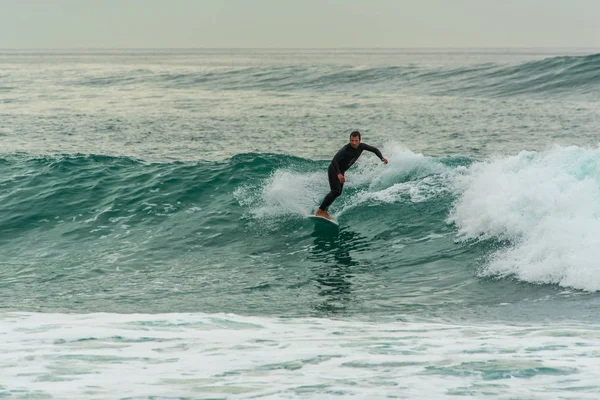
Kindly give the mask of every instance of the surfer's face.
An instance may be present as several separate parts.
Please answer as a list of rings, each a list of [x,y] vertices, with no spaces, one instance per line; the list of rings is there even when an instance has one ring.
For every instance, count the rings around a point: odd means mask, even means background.
[[[357,148],[360,142],[360,138],[357,136],[351,136],[350,139],[350,143],[351,147],[356,148]]]

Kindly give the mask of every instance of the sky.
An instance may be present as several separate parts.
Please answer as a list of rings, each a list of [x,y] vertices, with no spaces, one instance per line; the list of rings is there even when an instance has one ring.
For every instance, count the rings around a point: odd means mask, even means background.
[[[111,48],[432,48],[507,47],[600,48],[600,0],[0,0],[0,49]]]

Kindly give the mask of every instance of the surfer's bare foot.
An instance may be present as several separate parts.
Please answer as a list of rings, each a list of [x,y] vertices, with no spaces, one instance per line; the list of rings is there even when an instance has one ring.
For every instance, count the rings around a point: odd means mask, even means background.
[[[316,213],[315,215],[319,217],[323,217],[328,219],[332,219],[331,218],[328,213],[324,211],[319,208]]]

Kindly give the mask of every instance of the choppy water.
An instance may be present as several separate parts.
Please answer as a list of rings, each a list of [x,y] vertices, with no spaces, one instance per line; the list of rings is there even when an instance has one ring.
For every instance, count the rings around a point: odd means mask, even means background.
[[[191,51],[0,52],[0,305],[0,335],[5,338],[0,363],[0,395],[19,398],[430,398],[596,398],[600,287],[600,150],[597,139],[600,111],[600,57],[592,51],[250,51]],[[390,163],[385,166],[366,153],[348,173],[344,193],[331,208],[341,227],[329,230],[306,219],[328,190],[325,172],[330,159],[354,128],[363,131],[363,141],[380,148]]]

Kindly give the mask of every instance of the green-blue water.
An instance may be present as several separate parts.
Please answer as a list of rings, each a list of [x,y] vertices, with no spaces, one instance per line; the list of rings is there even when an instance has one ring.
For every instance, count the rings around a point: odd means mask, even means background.
[[[600,152],[597,137],[600,115],[600,57],[592,52],[471,50],[467,51],[224,51],[191,51],[0,52],[0,304],[6,321],[28,312],[19,329],[29,329],[39,312],[66,318],[65,326],[86,324],[68,317],[72,313],[140,313],[142,320],[156,313],[192,313],[212,327],[211,315],[234,314],[233,321],[217,323],[235,332],[247,318],[257,318],[250,323],[277,330],[277,318],[317,318],[334,327],[332,319],[381,326],[387,333],[390,321],[450,324],[454,329],[491,324],[546,324],[564,330],[567,324],[599,325]],[[368,152],[349,170],[344,191],[331,210],[341,224],[336,230],[308,220],[328,190],[326,170],[330,160],[355,128],[363,132],[363,141],[380,148],[390,164],[384,165]],[[541,366],[507,367],[502,363],[481,369],[477,360],[466,360],[464,368],[485,380],[513,376],[529,380]],[[461,371],[420,360],[427,374],[461,376]],[[315,395],[374,395],[380,384],[372,382],[366,392],[308,390]],[[165,393],[131,390],[130,396],[189,395],[164,383]],[[360,362],[346,359],[342,365],[369,369],[374,361],[365,356]],[[463,386],[444,392],[451,396],[486,393]],[[0,394],[11,394],[21,386],[3,385]],[[234,398],[247,396],[234,388],[223,391]],[[39,390],[68,398],[70,391],[52,392],[45,386]],[[118,394],[98,392],[89,397],[112,398]],[[574,374],[573,369],[557,369],[548,374]],[[574,390],[582,399],[595,390]],[[499,397],[512,390],[489,389]],[[224,354],[252,360],[229,349]],[[214,374],[210,393],[221,381]]]

